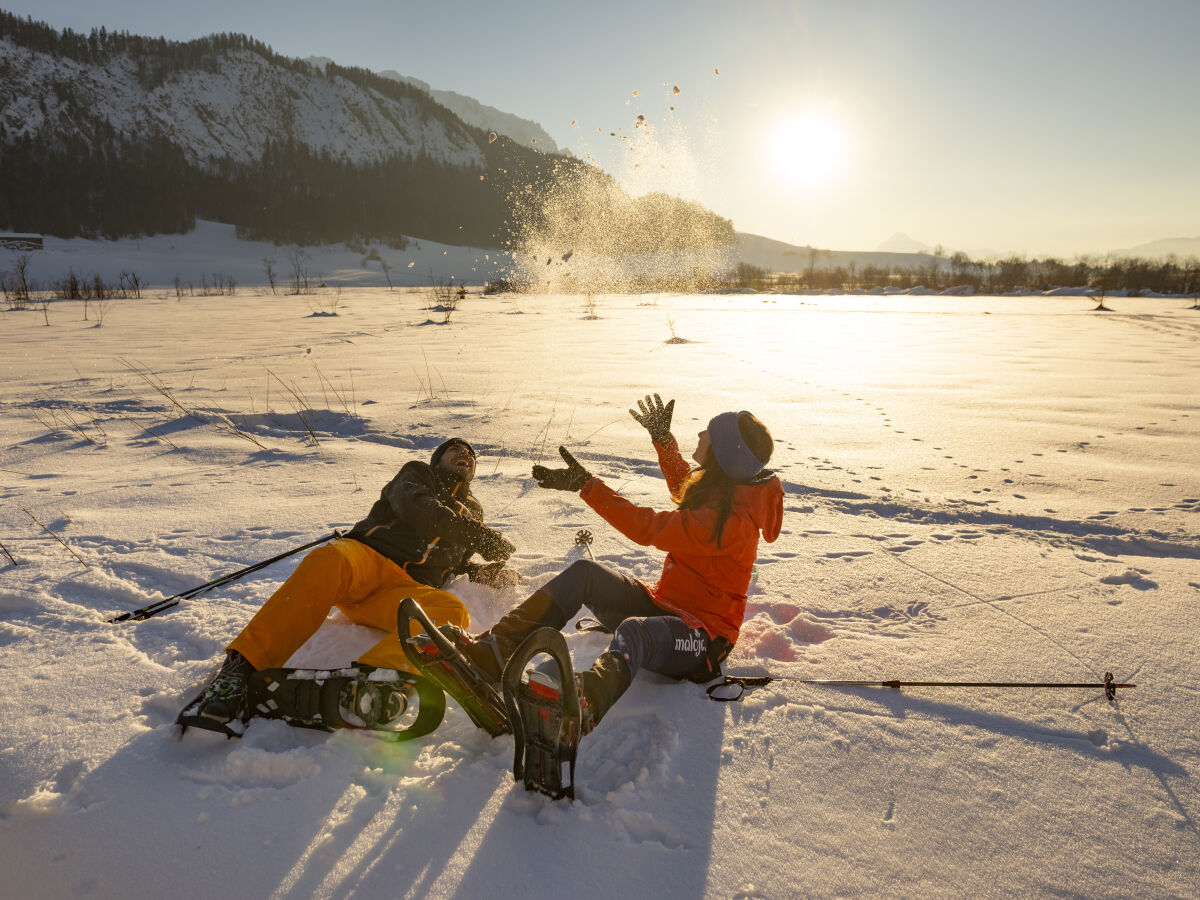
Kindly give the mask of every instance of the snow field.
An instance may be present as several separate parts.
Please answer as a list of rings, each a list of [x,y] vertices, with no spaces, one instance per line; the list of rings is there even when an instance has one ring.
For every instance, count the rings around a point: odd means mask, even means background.
[[[33,896],[129,896],[131,876],[139,895],[294,897],[519,896],[538,872],[540,895],[713,897],[1047,895],[1191,897],[1198,872],[1196,607],[1200,599],[1195,352],[1200,316],[1176,299],[1124,300],[1117,313],[1093,314],[1087,298],[598,296],[593,320],[577,296],[468,297],[445,325],[421,289],[346,288],[337,316],[314,316],[306,299],[247,288],[232,297],[176,298],[157,288],[141,301],[115,301],[99,328],[74,304],[55,304],[48,327],[36,312],[1,312],[0,540],[20,565],[0,567],[0,847],[11,890]],[[566,443],[585,465],[638,503],[669,504],[648,440],[625,410],[652,390],[676,399],[675,433],[687,453],[710,416],[725,409],[751,409],[772,428],[787,512],[780,541],[762,546],[741,640],[726,669],[780,679],[733,704],[710,703],[700,688],[644,673],[580,751],[577,802],[555,804],[511,784],[511,741],[479,733],[452,702],[438,732],[407,746],[256,721],[240,741],[173,735],[172,718],[231,638],[299,560],[286,561],[141,624],[109,626],[103,620],[356,522],[402,463],[461,433],[481,451],[474,488],[491,523],[514,541],[527,587],[501,590],[456,583],[480,629],[576,557],[574,533],[591,528],[597,560],[647,580],[656,578],[663,554],[630,544],[571,495],[537,490],[527,472]],[[1108,671],[1139,686],[1110,707],[1100,691],[826,688],[796,684],[802,678],[1094,681]],[[292,660],[296,665],[343,665],[379,637],[335,615]],[[606,645],[601,635],[570,634],[577,665],[588,664]]]

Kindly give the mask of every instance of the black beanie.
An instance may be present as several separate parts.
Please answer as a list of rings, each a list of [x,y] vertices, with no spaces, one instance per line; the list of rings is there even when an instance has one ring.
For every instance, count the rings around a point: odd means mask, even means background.
[[[466,447],[471,454],[473,458],[477,457],[476,451],[468,441],[459,437],[452,437],[437,447],[433,453],[430,462],[431,466],[436,467],[439,461],[446,451],[452,446],[458,444]]]

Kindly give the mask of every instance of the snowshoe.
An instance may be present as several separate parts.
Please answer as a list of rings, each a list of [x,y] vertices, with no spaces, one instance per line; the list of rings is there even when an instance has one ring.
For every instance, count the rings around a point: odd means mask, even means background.
[[[415,600],[406,597],[401,603],[398,614],[398,634],[404,637],[402,644],[409,661],[427,678],[456,700],[475,724],[494,737],[509,731],[508,718],[494,678],[474,664],[463,653],[472,641],[461,629],[451,625],[435,627]],[[410,624],[416,621],[423,631],[413,636]]]
[[[361,664],[341,669],[329,670],[274,668],[253,672],[248,681],[248,716],[282,720],[293,726],[330,731],[340,728],[369,730],[396,741],[411,740],[433,732],[444,716],[445,700],[440,688],[424,679],[397,670],[376,668]],[[183,730],[193,727],[225,733],[228,737],[242,736],[246,723],[243,718],[224,722],[205,712],[207,690],[187,705],[176,720]]]
[[[579,740],[589,722],[564,637],[557,629],[543,627],[528,636],[508,661],[502,680],[505,704],[515,741],[514,780],[524,783],[525,789],[538,791],[554,799],[574,798],[575,763]],[[538,669],[525,670],[529,661],[538,654],[548,654],[557,666],[557,676]]]
[[[259,670],[252,678],[252,714],[263,718],[281,719],[294,726],[330,730],[341,728],[373,731],[396,741],[412,740],[431,733],[444,717],[445,701],[441,689],[426,680],[402,671],[357,664],[348,668],[333,670],[311,670],[280,668]]]

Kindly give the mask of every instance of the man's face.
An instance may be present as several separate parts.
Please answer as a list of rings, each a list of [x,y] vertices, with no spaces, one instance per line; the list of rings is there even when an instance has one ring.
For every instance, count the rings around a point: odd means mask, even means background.
[[[438,461],[437,467],[453,473],[464,482],[471,481],[475,473],[475,459],[470,449],[462,444],[455,443],[446,449]]]

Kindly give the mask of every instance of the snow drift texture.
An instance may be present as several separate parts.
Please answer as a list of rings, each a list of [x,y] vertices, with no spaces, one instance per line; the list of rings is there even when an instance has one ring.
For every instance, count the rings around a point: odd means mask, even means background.
[[[347,287],[336,315],[314,315],[307,299],[242,286],[236,296],[113,301],[100,326],[75,303],[1,314],[0,536],[18,565],[0,559],[0,869],[13,896],[363,897],[638,896],[682,897],[1192,896],[1200,879],[1197,606],[1200,601],[1195,352],[1200,316],[1175,300],[1128,300],[1106,315],[1082,299],[598,296],[586,311],[575,297],[468,296],[445,325],[423,292]],[[476,487],[490,522],[518,545],[514,562],[536,588],[570,561],[578,528],[593,529],[597,559],[634,577],[655,578],[662,554],[625,542],[573,496],[536,489],[528,469],[566,443],[588,468],[641,504],[669,504],[647,437],[625,411],[648,390],[676,398],[675,433],[686,446],[716,411],[750,408],[776,433],[776,467],[787,491],[784,534],[761,554],[744,630],[728,669],[779,678],[735,705],[709,702],[701,687],[643,675],[580,750],[577,802],[556,804],[512,784],[510,739],[488,739],[452,704],[438,732],[407,746],[256,721],[241,741],[173,733],[173,715],[231,638],[294,565],[294,560],[139,625],[107,626],[102,619],[293,547],[360,517],[401,464],[459,433],[481,450]],[[1139,686],[1109,706],[1100,691],[830,689],[797,683],[810,677],[1098,681],[1107,669]],[[335,616],[292,661],[317,666],[346,663],[377,637]],[[522,595],[459,582],[476,628],[486,627]],[[585,665],[605,647],[601,635],[570,634],[575,660]],[[175,402],[139,375],[150,370]]]

